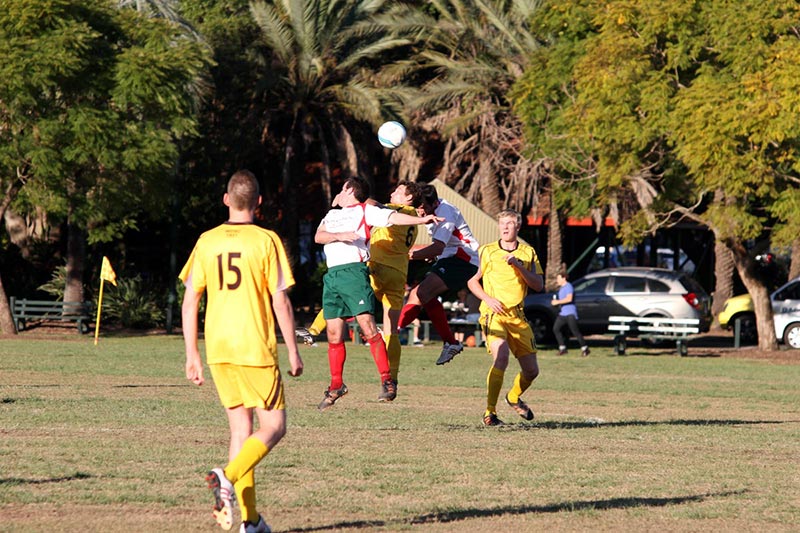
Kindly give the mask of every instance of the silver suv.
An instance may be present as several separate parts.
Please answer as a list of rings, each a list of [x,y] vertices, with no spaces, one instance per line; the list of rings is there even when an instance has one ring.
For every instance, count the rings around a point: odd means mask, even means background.
[[[571,282],[575,290],[574,301],[578,310],[578,323],[583,334],[593,334],[608,333],[608,316],[627,316],[681,318],[696,318],[700,320],[700,331],[708,331],[712,320],[710,297],[698,282],[685,273],[667,269],[644,267],[621,267],[597,271]],[[552,327],[559,310],[551,304],[553,293],[532,293],[527,296],[524,303],[525,314],[533,329],[537,343],[546,343],[552,339]]]

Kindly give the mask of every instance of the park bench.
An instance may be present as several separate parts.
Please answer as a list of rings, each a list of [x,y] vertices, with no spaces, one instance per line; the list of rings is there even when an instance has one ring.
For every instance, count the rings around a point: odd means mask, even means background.
[[[694,335],[699,333],[699,319],[681,319],[661,317],[615,316],[609,316],[609,334],[614,334],[614,354],[619,355],[624,355],[627,345],[626,337],[630,337],[660,341],[675,341],[677,353],[685,357],[688,353],[688,340]]]
[[[483,340],[481,327],[479,322],[474,322],[461,319],[456,319],[448,322],[452,330],[457,330],[468,329],[475,337],[475,346],[480,346]],[[420,327],[422,331],[421,340],[426,344],[431,341],[431,320],[420,320]],[[347,323],[352,332],[351,335],[354,343],[359,344],[361,343],[360,329],[356,321],[352,321]],[[383,327],[379,323],[378,327]],[[411,325],[407,329],[411,330]]]
[[[69,322],[76,322],[79,332],[83,334],[90,332],[92,304],[88,302],[71,302],[18,299],[11,296],[10,301],[13,321],[17,332],[25,331],[29,320]]]

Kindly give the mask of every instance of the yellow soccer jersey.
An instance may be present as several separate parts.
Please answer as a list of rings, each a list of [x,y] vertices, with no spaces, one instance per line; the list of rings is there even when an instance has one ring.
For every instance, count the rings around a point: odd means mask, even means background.
[[[408,269],[408,252],[413,245],[417,236],[418,226],[393,225],[386,227],[375,227],[370,238],[370,257],[369,261],[388,266],[406,274]],[[388,204],[386,207],[411,216],[417,216],[416,210],[410,206],[394,204]]]
[[[510,310],[520,307],[528,290],[528,286],[515,268],[506,263],[505,256],[512,253],[523,262],[525,268],[539,274],[543,272],[535,250],[529,245],[519,242],[516,250],[510,252],[501,248],[500,241],[481,246],[479,253],[483,288],[486,293],[502,302],[505,307]],[[482,302],[480,308],[481,314],[487,314],[491,312],[486,303]]]
[[[245,366],[262,366],[277,365],[277,345],[275,323],[270,295],[294,285],[294,279],[280,238],[273,232],[251,224],[225,223],[201,235],[179,277],[196,292],[208,291],[204,331],[207,363],[212,364],[227,363]]]

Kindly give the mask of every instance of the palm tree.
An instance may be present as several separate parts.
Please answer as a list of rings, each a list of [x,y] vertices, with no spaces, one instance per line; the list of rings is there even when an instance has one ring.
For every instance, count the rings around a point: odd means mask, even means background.
[[[529,58],[538,45],[528,30],[528,22],[540,3],[536,0],[434,0],[430,2],[436,13],[428,18],[426,34],[430,35],[429,44],[414,57],[415,69],[427,72],[432,78],[406,102],[418,115],[423,130],[440,132],[445,137],[444,157],[439,177],[493,216],[506,206],[525,212],[537,201],[543,182],[540,162],[525,157],[522,125],[512,110],[506,96],[512,85],[524,73]],[[406,150],[407,158],[414,155],[411,150]]]
[[[358,174],[370,180],[370,168],[363,164],[365,151],[359,141],[362,132],[368,130],[372,140],[375,127],[387,118],[398,116],[392,89],[382,86],[379,72],[395,51],[410,45],[411,39],[400,35],[392,26],[393,13],[406,8],[400,3],[381,0],[279,0],[272,2],[256,0],[251,3],[251,11],[260,30],[263,47],[259,51],[263,74],[259,82],[260,98],[267,103],[266,122],[262,138],[268,138],[271,123],[285,123],[281,185],[284,231],[288,242],[297,243],[297,199],[306,170],[299,162],[317,161],[324,206],[330,206],[332,169],[338,166],[345,176]]]

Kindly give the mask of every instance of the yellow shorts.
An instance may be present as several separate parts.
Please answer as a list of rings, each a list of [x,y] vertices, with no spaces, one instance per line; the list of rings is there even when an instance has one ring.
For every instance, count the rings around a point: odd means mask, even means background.
[[[376,298],[382,304],[384,308],[398,309],[402,309],[405,290],[406,278],[406,274],[394,268],[378,263],[369,263],[370,279]]]
[[[487,315],[481,315],[480,320],[483,335],[486,340],[487,351],[491,352],[490,347],[493,340],[500,339],[504,340],[508,343],[510,352],[517,358],[536,353],[536,347],[533,333],[526,319],[516,316],[507,316],[492,313]]]
[[[210,370],[222,405],[226,408],[231,408],[241,406],[248,408],[257,408],[271,410],[281,410],[285,409],[284,392],[281,374],[278,366],[256,367],[242,366],[225,363],[209,365]]]

